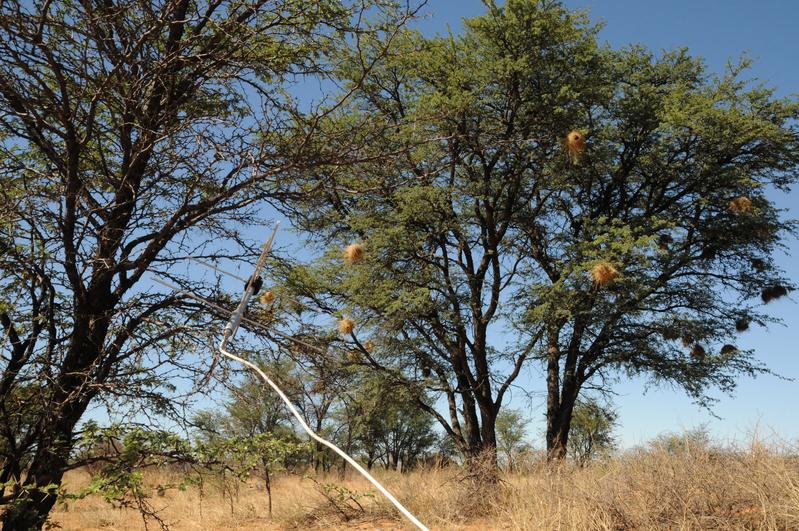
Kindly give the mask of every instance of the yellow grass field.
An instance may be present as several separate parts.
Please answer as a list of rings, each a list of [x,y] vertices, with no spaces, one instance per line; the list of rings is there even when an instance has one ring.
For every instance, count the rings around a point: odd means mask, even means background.
[[[377,473],[381,480],[431,529],[442,530],[641,530],[736,529],[799,530],[799,458],[796,453],[765,449],[757,444],[748,450],[719,452],[702,449],[674,454],[661,450],[636,451],[582,468],[566,465],[556,470],[539,461],[530,462],[523,473],[504,474],[498,486],[478,489],[455,467],[416,471],[407,474]],[[146,477],[153,490],[149,500],[173,530],[376,529],[411,529],[384,500],[376,495],[357,498],[358,504],[327,501],[318,491],[313,480],[295,475],[278,475],[273,482],[273,518],[268,518],[265,492],[261,481],[242,484],[230,495],[223,495],[221,481],[207,479],[202,492],[196,486],[183,491],[172,489],[159,495],[154,486],[175,481],[176,476],[165,471],[152,471]],[[98,497],[57,505],[49,523],[63,530],[134,530],[145,529],[137,510],[114,508]],[[350,472],[344,480],[337,474],[315,478],[321,484],[334,484],[361,494],[370,492],[365,481]],[[66,480],[72,490],[86,484],[90,476],[86,471],[71,471]],[[159,529],[158,523],[150,521],[149,529]]]

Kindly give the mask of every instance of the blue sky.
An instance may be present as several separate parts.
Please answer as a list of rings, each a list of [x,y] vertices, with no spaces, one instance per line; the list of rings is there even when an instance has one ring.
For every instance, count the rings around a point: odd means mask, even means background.
[[[638,42],[655,51],[687,46],[692,54],[704,57],[710,71],[721,72],[729,59],[736,59],[746,52],[755,62],[749,75],[776,87],[780,96],[799,93],[799,72],[795,58],[799,45],[795,22],[799,17],[799,2],[776,0],[754,2],[741,0],[660,1],[644,0],[613,0],[599,1],[569,0],[564,3],[571,8],[588,9],[592,21],[605,23],[599,38],[616,47]],[[769,309],[786,325],[749,331],[739,340],[742,346],[755,349],[757,356],[778,374],[798,381],[788,381],[766,375],[755,379],[741,378],[735,396],[718,395],[719,401],[713,409],[715,416],[695,405],[678,390],[666,388],[647,388],[643,380],[622,381],[613,389],[619,394],[613,399],[620,416],[619,440],[625,447],[641,443],[664,431],[680,431],[706,422],[713,436],[723,440],[747,442],[755,429],[765,439],[799,440],[799,416],[793,412],[799,401],[799,307],[794,300],[786,299],[771,303]],[[480,15],[485,9],[479,0],[430,0],[423,10],[424,18],[416,22],[416,27],[427,34],[446,32],[449,25],[455,34],[460,30],[462,18]],[[515,396],[513,406],[526,408],[532,419],[530,434],[536,443],[542,428],[544,382],[534,374],[529,383],[536,397],[530,402]],[[791,279],[799,280],[799,240],[788,241],[789,252],[778,259]],[[791,219],[799,216],[799,194],[776,194],[772,197]]]

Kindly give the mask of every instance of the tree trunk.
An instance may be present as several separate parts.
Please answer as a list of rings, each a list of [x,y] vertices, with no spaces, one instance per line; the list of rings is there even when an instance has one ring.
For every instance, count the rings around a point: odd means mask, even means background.
[[[3,531],[26,531],[42,529],[57,498],[56,493],[51,491],[41,492],[37,487],[55,486],[60,487],[71,450],[73,429],[86,407],[78,405],[71,411],[66,413],[52,424],[39,440],[39,449],[33,459],[19,497],[11,503],[3,517]]]
[[[272,517],[272,503],[271,480],[268,464],[264,463],[265,479],[265,485],[268,501],[268,516],[271,521]]]
[[[52,385],[53,393],[48,418],[44,420],[36,442],[37,450],[32,460],[20,494],[3,516],[3,531],[26,531],[42,529],[58,495],[52,492],[41,492],[40,488],[49,486],[60,487],[72,448],[74,429],[97,391],[92,389],[86,389],[86,381],[90,379],[91,367],[101,356],[101,350],[107,333],[110,320],[107,315],[108,305],[102,306],[102,302],[108,302],[109,296],[104,299],[95,292],[89,292],[94,306],[78,305],[74,320],[72,340],[67,353],[59,369],[60,375]]]
[[[559,423],[555,423],[553,427],[547,431],[547,458],[549,462],[557,461],[561,461],[566,457],[567,453],[568,437],[569,425],[562,425]]]
[[[547,457],[548,461],[561,461],[567,456],[568,438],[572,419],[572,415],[577,396],[576,388],[571,385],[565,385],[569,382],[564,381],[564,388],[559,400],[558,407],[552,411],[548,410],[546,441],[547,443]]]
[[[561,352],[559,342],[559,332],[557,328],[550,328],[547,333],[547,426],[546,437],[548,462],[561,461],[567,456],[568,438],[571,423],[573,410],[578,394],[582,375],[577,374],[577,362],[579,354],[579,342],[573,339],[579,335],[575,330],[571,343],[565,353],[562,384],[560,377]]]

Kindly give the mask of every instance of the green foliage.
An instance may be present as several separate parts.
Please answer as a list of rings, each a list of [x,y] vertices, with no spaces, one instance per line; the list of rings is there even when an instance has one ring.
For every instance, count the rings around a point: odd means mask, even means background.
[[[508,469],[512,471],[516,468],[520,454],[529,449],[529,445],[526,441],[529,419],[526,418],[521,411],[512,409],[504,408],[498,415],[496,423],[497,446],[501,455],[504,459],[507,465]]]
[[[668,432],[660,434],[650,442],[650,446],[657,450],[664,450],[671,454],[678,454],[698,452],[703,452],[713,447],[713,443],[707,425],[703,424],[687,430],[681,433],[675,432]]]
[[[375,159],[353,168],[327,167],[286,189],[292,200],[286,210],[324,254],[303,268],[302,278],[285,275],[291,288],[319,316],[344,311],[356,318],[358,338],[375,337],[382,346],[368,363],[411,386],[425,386],[446,400],[448,415],[436,417],[467,454],[485,444],[480,433],[491,432],[505,393],[528,359],[537,359],[548,366],[548,444],[565,446],[572,409],[582,387],[601,377],[606,386],[617,376],[644,375],[656,382],[680,387],[701,405],[712,403],[710,389],[732,392],[738,376],[768,372],[747,349],[719,349],[736,338],[735,322],[743,318],[762,325],[773,321],[758,297],[769,286],[793,287],[774,262],[775,252],[795,227],[777,210],[770,192],[787,189],[796,179],[799,162],[798,101],[774,96],[774,90],[746,81],[746,60],[720,75],[709,74],[702,60],[680,49],[656,55],[638,46],[615,50],[596,44],[596,30],[583,14],[549,1],[515,0],[500,6],[490,3],[486,14],[466,22],[464,34],[430,38],[408,31],[396,37],[396,46],[358,88],[350,77],[356,100],[331,114],[329,128],[341,122],[361,124],[360,136],[368,140]],[[366,259],[353,267],[340,263],[340,249],[354,239],[365,243]],[[563,141],[571,129],[585,132],[588,148],[577,159],[566,152]],[[590,270],[598,263],[609,263],[621,274],[605,286],[594,281]],[[341,73],[345,79],[363,57],[345,55]],[[729,204],[740,196],[752,200],[752,210],[738,213]],[[363,53],[370,58],[378,51],[377,41],[365,39]],[[708,355],[690,356],[698,343]],[[326,150],[341,142],[330,137]]]
[[[220,315],[203,311],[180,295],[150,286],[153,273],[212,298],[220,291],[212,282],[203,285],[185,266],[189,254],[230,265],[249,263],[260,249],[240,232],[241,226],[263,226],[267,202],[279,199],[280,183],[292,179],[295,171],[335,159],[348,165],[352,151],[329,153],[319,158],[304,149],[318,132],[314,124],[327,110],[291,93],[295,80],[325,83],[338,61],[333,55],[360,35],[388,35],[409,16],[409,7],[390,2],[273,0],[254,3],[240,0],[95,3],[0,1],[0,201],[0,320],[2,327],[0,374],[0,479],[34,482],[42,476],[59,483],[67,466],[82,416],[90,406],[107,405],[115,419],[164,417],[181,424],[190,395],[206,384],[208,344],[198,340],[216,327]],[[43,526],[54,499],[32,490],[23,492],[19,510],[5,515],[4,526],[25,529]],[[30,387],[39,399],[24,403],[18,400]]]
[[[118,424],[102,427],[90,421],[83,426],[81,438],[75,449],[75,460],[88,463],[94,472],[91,480],[87,486],[75,492],[59,491],[59,499],[64,503],[96,494],[115,506],[136,508],[145,520],[151,518],[163,524],[157,512],[149,501],[154,489],[160,496],[168,489],[185,490],[188,486],[201,483],[204,477],[229,475],[237,481],[248,481],[256,471],[276,470],[286,461],[308,452],[308,445],[296,438],[276,437],[269,433],[223,437],[212,437],[192,442],[169,431],[146,429]],[[146,470],[159,468],[170,471],[177,477],[176,483],[149,485],[144,482]]]
[[[575,405],[572,417],[568,444],[570,455],[579,465],[583,466],[593,459],[607,454],[616,448],[616,443],[613,432],[617,425],[617,414],[609,407],[592,400],[580,399]]]
[[[429,414],[418,407],[418,395],[405,386],[396,384],[384,376],[367,371],[360,371],[344,395],[342,407],[338,411],[337,419],[351,440],[345,445],[363,455],[369,467],[380,460],[386,468],[408,470],[416,466],[416,461],[429,453],[437,439],[433,426],[433,420]]]

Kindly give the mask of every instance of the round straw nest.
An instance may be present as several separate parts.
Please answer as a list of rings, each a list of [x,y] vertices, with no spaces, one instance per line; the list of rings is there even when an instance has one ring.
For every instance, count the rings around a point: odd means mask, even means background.
[[[658,245],[659,249],[665,251],[669,249],[669,245],[673,243],[673,239],[670,235],[666,234],[661,234],[658,239]]]
[[[566,146],[569,153],[574,156],[582,154],[586,148],[586,141],[584,133],[578,130],[573,130],[566,136]]]
[[[608,262],[600,262],[592,267],[591,271],[591,275],[595,284],[599,286],[605,286],[607,285],[619,276],[619,272],[613,265]]]
[[[683,336],[681,341],[682,341],[683,346],[686,347],[690,346],[694,341],[693,337],[689,335],[685,335],[687,336]]]
[[[259,301],[264,305],[271,305],[275,300],[275,294],[271,291],[266,291],[259,296]]]
[[[743,317],[736,320],[735,325],[737,331],[739,332],[743,332],[748,330],[750,325],[750,321],[747,317]]]
[[[341,334],[350,334],[354,331],[355,322],[351,319],[345,317],[338,321],[338,329]]]
[[[738,351],[738,348],[734,345],[730,344],[726,344],[722,346],[721,351],[720,351],[722,355],[728,355]]]
[[[364,246],[359,243],[352,243],[345,248],[343,254],[344,262],[349,265],[352,265],[361,261],[364,257],[365,253]]]
[[[665,328],[661,333],[664,340],[671,341],[675,340],[680,337],[678,329],[673,328]]]
[[[776,300],[788,294],[787,288],[781,285],[773,285],[763,289],[761,293],[761,298],[764,304],[767,304],[774,300]]]
[[[737,215],[744,214],[750,214],[753,210],[753,204],[752,200],[744,196],[742,196],[737,198],[730,201],[729,206],[730,211]]]
[[[760,272],[764,271],[766,268],[766,263],[764,259],[758,258],[752,258],[751,263],[752,267],[755,271]]]
[[[706,354],[705,348],[698,344],[694,344],[692,348],[690,353],[691,357],[697,360],[701,360],[705,358]]]
[[[375,346],[374,342],[372,340],[368,340],[363,343],[363,347],[367,352],[371,352],[374,350]]]

